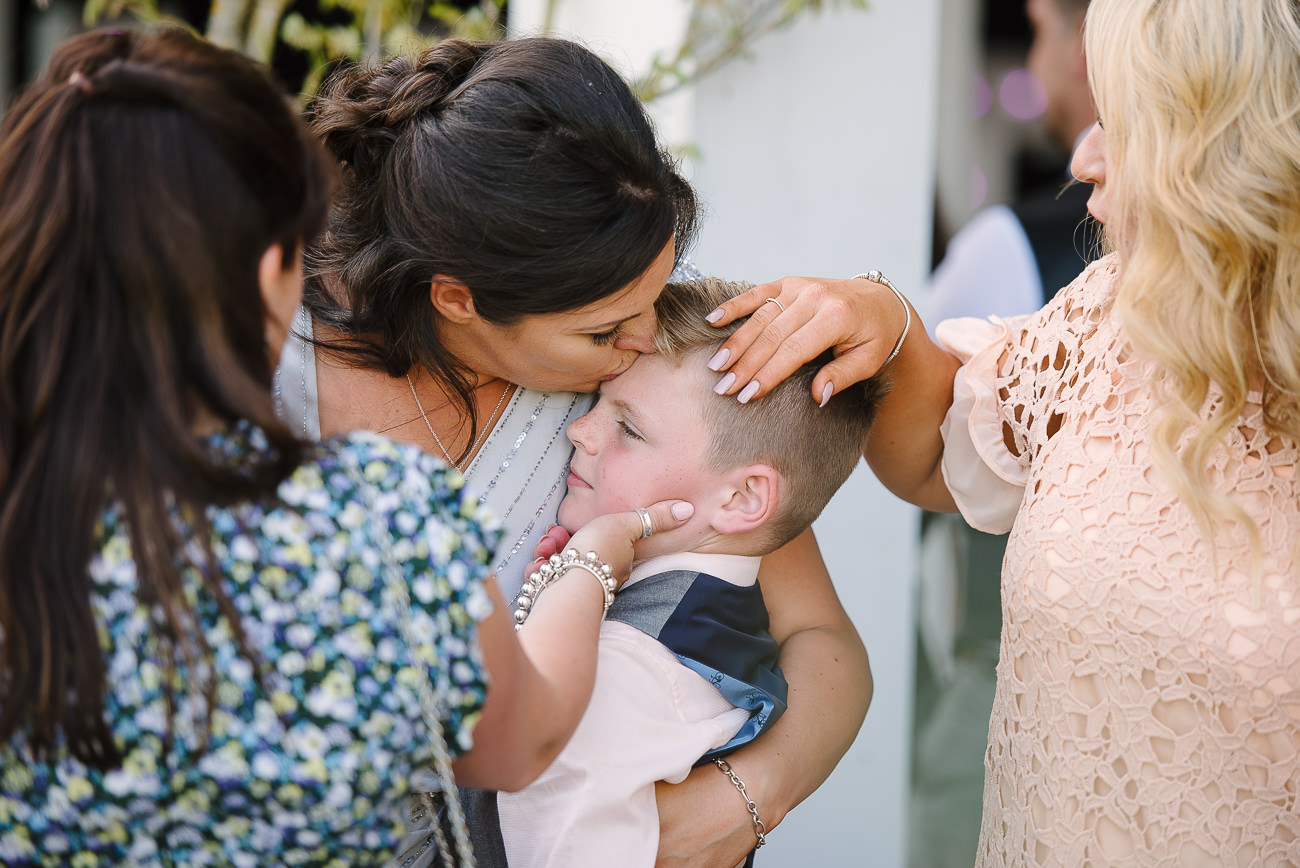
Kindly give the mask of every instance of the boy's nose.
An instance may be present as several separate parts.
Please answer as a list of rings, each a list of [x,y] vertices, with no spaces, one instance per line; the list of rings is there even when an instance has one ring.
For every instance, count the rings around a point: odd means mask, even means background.
[[[572,421],[566,428],[566,435],[575,448],[580,449],[589,454],[594,454],[594,446],[591,435],[590,418],[592,411]]]

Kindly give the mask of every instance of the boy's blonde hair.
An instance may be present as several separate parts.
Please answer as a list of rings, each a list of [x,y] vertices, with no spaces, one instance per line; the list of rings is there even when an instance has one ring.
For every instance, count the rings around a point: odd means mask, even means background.
[[[883,393],[878,378],[838,391],[823,409],[812,399],[811,384],[816,373],[830,358],[829,354],[806,364],[762,398],[742,404],[733,396],[721,397],[708,390],[704,360],[745,322],[743,318],[720,328],[709,325],[703,318],[724,302],[748,289],[749,285],[712,278],[669,284],[656,302],[658,329],[655,340],[657,352],[675,365],[699,364],[701,414],[711,434],[712,444],[705,459],[710,470],[724,470],[755,463],[765,463],[779,472],[784,484],[775,514],[766,526],[763,554],[782,546],[808,527],[857,465],[876,403]]]

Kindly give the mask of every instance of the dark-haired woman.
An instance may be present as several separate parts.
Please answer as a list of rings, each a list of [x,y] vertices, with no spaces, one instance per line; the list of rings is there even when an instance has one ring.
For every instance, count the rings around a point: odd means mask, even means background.
[[[300,248],[326,220],[329,164],[261,68],[181,31],[81,35],[59,48],[46,75],[19,99],[0,128],[0,863],[7,865],[381,865],[396,852],[412,777],[454,753],[459,777],[482,786],[519,787],[546,766],[572,731],[590,692],[606,583],[583,568],[554,582],[534,613],[523,649],[488,572],[497,533],[440,460],[372,433],[305,445],[274,417],[270,373],[302,291]],[[606,555],[615,581],[626,572],[643,520],[628,513],[574,544]],[[650,507],[650,519],[661,532],[678,525],[666,503]]]
[[[562,431],[591,404],[588,394],[652,350],[655,300],[695,229],[694,193],[659,147],[641,105],[614,71],[583,47],[558,39],[525,39],[496,44],[443,43],[418,58],[396,58],[375,69],[350,72],[329,83],[310,110],[314,128],[341,162],[345,179],[326,237],[308,252],[308,299],[282,360],[278,381],[286,421],[306,437],[367,428],[419,445],[457,466],[505,526],[495,565],[507,600],[519,591],[525,570],[562,497],[570,450]],[[769,829],[825,779],[858,730],[871,694],[865,651],[837,599],[809,533],[767,559],[760,577],[792,692],[791,708],[770,734],[730,758]],[[756,842],[754,820],[731,780],[710,765],[661,795],[661,865],[735,865]],[[480,861],[501,864],[499,836],[478,836]],[[493,809],[489,798],[476,831],[488,830]]]

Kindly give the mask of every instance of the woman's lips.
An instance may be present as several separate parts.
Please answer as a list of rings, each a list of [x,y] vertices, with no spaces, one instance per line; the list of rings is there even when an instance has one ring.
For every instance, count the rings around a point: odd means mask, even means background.
[[[590,489],[593,487],[588,483],[571,468],[566,479],[566,485],[570,488],[578,487]]]

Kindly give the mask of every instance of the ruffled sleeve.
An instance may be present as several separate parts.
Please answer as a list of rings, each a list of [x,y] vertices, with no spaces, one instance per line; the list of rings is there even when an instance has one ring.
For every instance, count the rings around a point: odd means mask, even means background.
[[[944,445],[942,466],[945,482],[964,518],[973,528],[993,534],[1009,531],[1020,508],[1029,471],[1027,462],[1007,449],[1002,411],[997,389],[998,365],[1025,316],[1005,320],[991,316],[988,320],[965,318],[945,320],[936,327],[936,336],[941,346],[964,361],[954,381],[953,401],[941,428]]]
[[[1093,262],[1049,303],[1036,313],[1004,319],[959,318],[940,322],[934,332],[940,345],[964,361],[955,378],[953,402],[941,428],[944,444],[942,467],[945,481],[961,513],[974,528],[991,533],[1007,533],[1015,522],[1037,454],[1051,439],[1063,420],[1061,392],[1091,364],[1082,346],[1102,330],[1109,347],[1114,341],[1109,310],[1113,299],[1118,261],[1114,253]]]

